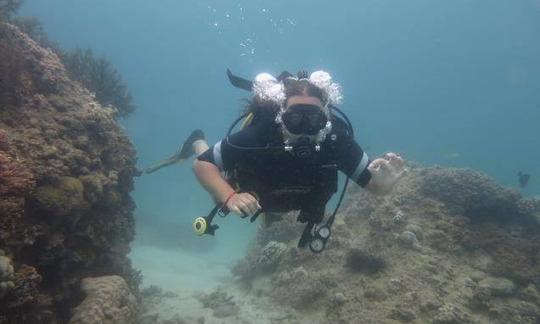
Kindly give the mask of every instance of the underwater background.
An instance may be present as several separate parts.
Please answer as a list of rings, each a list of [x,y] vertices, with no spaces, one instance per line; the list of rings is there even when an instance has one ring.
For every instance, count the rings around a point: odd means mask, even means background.
[[[140,167],[145,167],[174,153],[193,128],[203,128],[211,145],[222,137],[242,107],[242,101],[248,94],[232,87],[225,76],[226,68],[249,79],[261,72],[279,73],[285,71],[326,69],[344,88],[344,103],[342,107],[353,123],[358,141],[371,157],[390,151],[399,152],[407,159],[421,164],[466,167],[486,173],[502,184],[518,188],[517,172],[522,171],[532,175],[529,185],[521,190],[526,197],[540,195],[540,24],[540,0],[444,1],[423,0],[311,1],[247,1],[37,0],[26,0],[19,14],[40,18],[50,38],[64,48],[91,47],[98,54],[109,58],[128,84],[139,109],[121,121],[137,149]],[[147,284],[176,286],[194,290],[213,286],[235,261],[243,256],[256,230],[256,226],[232,217],[222,220],[216,237],[197,238],[190,227],[194,218],[208,213],[214,203],[197,183],[190,162],[137,178],[133,195],[136,205],[137,232],[132,253],[134,266],[142,270]]]

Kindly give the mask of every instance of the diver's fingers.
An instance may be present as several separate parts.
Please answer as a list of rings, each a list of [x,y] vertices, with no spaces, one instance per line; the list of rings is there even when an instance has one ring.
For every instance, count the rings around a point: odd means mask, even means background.
[[[240,216],[243,216],[243,214],[241,210],[235,205],[234,205],[230,207],[229,206],[229,210]]]
[[[238,199],[236,199],[233,203],[232,205],[238,209],[240,211],[236,213],[242,217],[247,217],[249,214],[249,210],[245,203]]]
[[[242,193],[241,195],[245,202],[249,204],[250,206],[254,208],[255,211],[261,208],[261,207],[258,202],[258,201],[252,194],[248,193]]]
[[[389,162],[390,161],[385,160],[385,162],[380,165],[380,169],[384,171],[385,172],[393,172],[394,170],[392,166]]]
[[[390,165],[397,169],[403,169],[404,164],[404,160],[400,157],[394,157],[390,159],[389,162]]]
[[[248,210],[249,215],[253,215],[258,210],[257,206],[257,202],[255,198],[248,194],[240,194],[238,198],[243,204],[245,207],[244,211]]]
[[[384,158],[388,160],[398,158],[400,157],[400,155],[393,152],[388,152],[384,154]]]
[[[370,163],[368,167],[369,170],[374,172],[378,172],[382,165],[386,163],[386,160],[385,160],[381,158],[377,158]]]

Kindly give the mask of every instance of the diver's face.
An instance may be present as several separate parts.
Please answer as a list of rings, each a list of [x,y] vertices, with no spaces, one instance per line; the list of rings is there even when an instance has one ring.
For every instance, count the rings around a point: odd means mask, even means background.
[[[300,95],[296,96],[292,96],[286,100],[286,109],[294,105],[312,105],[317,106],[321,109],[323,109],[323,105],[320,99],[316,97],[304,95]]]
[[[286,109],[281,117],[284,125],[288,131],[292,134],[300,136],[301,135],[314,136],[325,127],[328,121],[326,114],[324,113],[322,103],[320,99],[316,97],[306,96],[293,96],[288,99],[286,103]]]

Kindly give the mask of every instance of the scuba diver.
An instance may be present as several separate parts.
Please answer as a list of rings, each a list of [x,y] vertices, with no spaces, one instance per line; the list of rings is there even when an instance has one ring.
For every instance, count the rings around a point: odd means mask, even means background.
[[[390,153],[372,161],[354,139],[353,129],[346,115],[336,107],[342,100],[341,87],[334,82],[327,72],[317,71],[309,75],[304,71],[299,71],[296,77],[286,71],[277,77],[264,73],[258,74],[253,82],[234,75],[228,70],[229,79],[233,85],[252,92],[245,114],[235,121],[224,139],[209,147],[201,130],[194,131],[174,156],[148,169],[147,173],[196,155],[193,170],[199,182],[218,204],[208,216],[198,218],[194,224],[195,231],[199,234],[213,234],[219,226],[210,224],[216,213],[225,214],[232,212],[242,217],[250,216],[253,222],[262,211],[267,216],[298,209],[297,221],[307,224],[298,243],[299,247],[309,246],[313,252],[322,252],[330,235],[330,229],[350,179],[362,187],[376,194],[388,193],[404,173],[404,161],[398,154]],[[337,190],[339,171],[343,172],[347,178],[336,208],[327,221],[323,223],[326,204]],[[232,134],[235,125],[244,120],[242,129]]]

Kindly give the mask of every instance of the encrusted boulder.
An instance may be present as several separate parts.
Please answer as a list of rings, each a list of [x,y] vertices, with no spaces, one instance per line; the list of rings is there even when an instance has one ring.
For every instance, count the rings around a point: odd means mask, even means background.
[[[474,170],[470,170],[447,168],[432,168],[424,170],[422,181],[420,188],[422,193],[428,196],[436,198],[445,203],[448,208],[457,213],[463,214],[475,220],[486,219],[505,221],[515,221],[516,216],[521,214],[520,202],[522,199],[521,195],[515,190],[500,186],[496,181]]]
[[[487,289],[493,296],[509,296],[514,293],[516,288],[514,284],[511,280],[504,278],[489,277],[482,280],[478,283],[479,287],[483,289]]]
[[[37,187],[34,194],[35,203],[39,209],[52,215],[61,216],[66,216],[76,214],[83,210],[88,204],[84,198],[84,188],[82,183],[79,179],[72,177],[58,177],[53,183]]]
[[[81,289],[86,296],[82,303],[73,310],[74,315],[69,323],[72,324],[130,324],[135,322],[137,311],[137,304],[136,299],[130,290],[125,280],[119,276],[103,276],[105,277],[87,278],[83,279],[81,283]]]
[[[462,310],[457,306],[453,304],[444,304],[438,309],[433,321],[434,324],[455,324],[470,323],[470,317],[467,313]]]
[[[250,279],[255,276],[273,271],[278,265],[285,252],[287,251],[287,245],[281,242],[269,241],[257,254],[253,254],[241,260],[233,267],[232,272],[236,275],[241,277],[244,279]]]
[[[277,265],[281,258],[283,254],[287,249],[287,245],[281,242],[271,241],[262,249],[259,257],[257,260],[257,264],[262,268],[271,268]]]
[[[14,288],[14,269],[9,258],[3,255],[3,251],[0,250],[0,298],[4,297],[7,292]]]
[[[213,309],[213,317],[221,318],[230,317],[236,315],[239,311],[239,307],[234,300],[234,296],[228,294],[224,291],[219,288],[209,294],[203,293],[198,293],[194,296],[203,304],[203,307]]]

